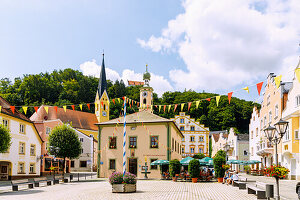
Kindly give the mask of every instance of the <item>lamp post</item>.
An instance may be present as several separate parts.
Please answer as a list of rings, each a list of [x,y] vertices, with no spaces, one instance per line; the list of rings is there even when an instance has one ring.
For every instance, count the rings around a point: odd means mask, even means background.
[[[55,156],[55,160],[56,158],[56,157],[58,154],[60,150],[60,148],[58,147],[51,146],[49,147],[50,153],[50,154]],[[55,172],[54,170],[53,179],[55,185]]]
[[[264,129],[265,135],[269,141],[271,143],[275,144],[275,152],[276,160],[275,158],[276,163],[274,164],[278,165],[278,153],[277,146],[280,142],[282,138],[286,132],[288,126],[288,122],[281,119],[276,123],[273,125],[276,127],[269,126],[268,128]],[[275,199],[279,200],[280,199],[279,190],[279,177],[275,177],[276,179],[277,194],[277,198]]]
[[[224,147],[224,151],[226,152],[226,161],[228,161],[228,153],[230,146],[230,145],[226,143]]]

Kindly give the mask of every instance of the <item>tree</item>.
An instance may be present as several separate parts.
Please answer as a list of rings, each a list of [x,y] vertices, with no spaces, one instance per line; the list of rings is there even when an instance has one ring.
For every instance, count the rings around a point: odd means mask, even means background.
[[[59,147],[59,151],[57,152],[56,153],[54,149],[50,149],[50,154],[55,155],[60,158],[63,158],[63,173],[64,175],[65,165],[65,160],[66,158],[73,159],[77,158],[80,156],[82,147],[81,148],[81,143],[79,140],[78,136],[74,130],[69,126],[71,125],[64,124],[54,128],[51,132],[48,139],[49,143],[49,145],[55,147]]]
[[[190,174],[192,178],[198,178],[200,173],[200,164],[198,160],[194,159],[190,161],[188,167],[189,174]]]
[[[213,139],[209,138],[209,157],[213,156],[212,155],[212,140]]]
[[[2,153],[6,152],[9,148],[11,144],[11,136],[9,130],[2,125],[0,123],[0,153]]]
[[[226,152],[222,150],[220,150],[216,153],[215,157],[220,156],[226,159]]]
[[[169,164],[169,170],[171,177],[175,177],[175,175],[180,173],[180,161],[176,159],[172,160],[171,160]]]
[[[203,153],[197,153],[199,154],[195,154],[193,157],[193,158],[198,159],[202,159],[206,157]]]
[[[216,155],[213,160],[215,172],[215,176],[218,178],[223,178],[225,173],[225,168],[224,170],[223,165],[227,164],[226,163],[226,159],[222,156],[220,155]]]

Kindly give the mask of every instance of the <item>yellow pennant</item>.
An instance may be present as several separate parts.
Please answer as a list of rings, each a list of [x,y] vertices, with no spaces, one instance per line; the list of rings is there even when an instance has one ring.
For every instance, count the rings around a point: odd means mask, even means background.
[[[159,113],[161,109],[161,105],[159,105]]]
[[[48,114],[49,108],[48,106],[44,106],[44,108],[47,114]]]
[[[153,110],[153,105],[151,105],[151,110]]]
[[[249,87],[245,87],[245,88],[242,89],[246,91],[249,93]]]
[[[1,114],[2,107],[1,105],[0,108],[0,112]]]
[[[276,86],[277,86],[278,89],[279,87],[281,82],[282,76],[281,74],[280,76],[278,76],[274,78]]]
[[[120,98],[117,98],[117,99],[120,104]]]
[[[216,96],[216,101],[217,107],[219,105],[219,101],[221,96]]]
[[[22,108],[26,116],[27,112],[28,107],[24,106]]]
[[[82,112],[82,109],[83,105],[81,104],[79,104],[79,106]]]
[[[64,111],[66,112],[67,106],[63,106]]]
[[[181,106],[181,111],[183,111],[184,105],[186,104],[182,103]]]
[[[300,84],[300,68],[297,68],[295,71],[296,76]]]
[[[168,107],[168,112],[170,112],[171,106],[170,104]]]
[[[196,102],[196,108],[197,110],[200,102],[200,101],[201,100],[197,101]]]

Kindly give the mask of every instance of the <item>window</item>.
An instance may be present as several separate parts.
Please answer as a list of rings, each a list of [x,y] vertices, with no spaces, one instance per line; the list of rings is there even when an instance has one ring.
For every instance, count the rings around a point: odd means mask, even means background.
[[[272,113],[273,112],[269,111],[269,123],[273,122],[272,121]]]
[[[31,144],[30,147],[30,156],[35,156],[36,154],[36,146],[33,144]]]
[[[289,140],[289,131],[288,128],[284,136],[284,137],[286,141]]]
[[[157,166],[158,165],[150,165],[150,169],[152,170],[153,169],[158,169]],[[150,163],[151,163],[157,160],[158,159],[150,159]]]
[[[262,131],[263,125],[263,120],[261,118],[261,127],[260,125],[261,129]]]
[[[254,155],[254,151],[252,146],[251,148],[251,153],[252,157]]]
[[[87,166],[87,161],[80,161],[80,168],[86,168]]]
[[[258,135],[258,128],[256,128],[256,138]]]
[[[295,130],[295,139],[299,139],[299,130]]]
[[[184,126],[180,126],[180,131],[184,131]]]
[[[200,147],[199,149],[199,153],[203,153],[203,147]]]
[[[20,124],[19,129],[19,133],[24,134],[25,134],[25,125],[24,124]]]
[[[275,118],[277,118],[279,113],[278,110],[279,112],[278,104],[276,104],[275,107]]]
[[[185,153],[185,149],[186,148],[182,147],[182,153]]]
[[[18,165],[18,173],[21,174],[25,174],[25,163],[23,162],[19,162]]]
[[[52,159],[50,158],[45,158],[45,171],[50,171],[51,163],[52,163]]]
[[[35,171],[35,164],[34,163],[30,163],[29,172],[29,173],[33,174],[37,173]]]
[[[75,166],[75,161],[71,161],[71,168],[74,168]]]
[[[248,154],[248,153],[245,149],[244,151],[244,156],[247,156]]]
[[[268,95],[267,100],[267,105],[271,104],[270,103],[270,95]]]
[[[46,134],[49,135],[51,131],[51,128],[47,127],[46,128]]]
[[[194,153],[194,147],[191,147],[190,150],[191,153]]]
[[[284,148],[284,150],[288,150],[288,145],[285,145]]]
[[[83,138],[80,138],[80,142],[83,142]]]
[[[150,148],[158,148],[158,136],[151,136],[151,144]]]
[[[202,142],[204,141],[204,137],[203,136],[199,136],[199,141]]]
[[[136,148],[137,146],[137,137],[129,137],[129,148]]]
[[[174,149],[174,138],[172,138],[172,152]]]
[[[175,151],[176,153],[177,142],[175,140]]]
[[[296,96],[296,106],[297,108],[300,104],[300,95]]]
[[[251,131],[251,139],[253,139],[253,131]]]
[[[112,149],[116,149],[117,148],[116,141],[117,143],[117,138],[115,137],[109,137],[109,148]]]
[[[23,142],[19,142],[19,154],[21,154],[25,155],[25,143]]]
[[[264,116],[264,126],[266,126],[267,118],[268,117]]]
[[[191,131],[195,131],[195,127],[193,126],[191,126]]]
[[[184,124],[184,119],[182,117],[180,120],[181,125],[182,124]]]
[[[111,170],[115,170],[115,159],[110,159],[109,162],[109,169]]]
[[[3,119],[3,126],[9,129],[9,121],[5,119]]]
[[[82,147],[81,152],[82,155],[84,151]]]
[[[195,140],[194,136],[190,136],[190,142],[194,142]]]

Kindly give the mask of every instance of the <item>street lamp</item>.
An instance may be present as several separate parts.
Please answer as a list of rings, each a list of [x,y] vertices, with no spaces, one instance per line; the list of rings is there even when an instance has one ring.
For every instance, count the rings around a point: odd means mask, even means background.
[[[224,147],[224,151],[226,152],[226,162],[228,159],[228,153],[230,146],[230,145],[226,143]]]
[[[268,142],[275,144],[275,151],[276,161],[276,165],[278,165],[278,153],[277,146],[280,142],[280,141],[286,132],[287,131],[288,123],[287,121],[283,121],[281,118],[275,125],[276,128],[273,127],[269,125],[269,127],[265,129],[264,130],[266,138],[270,141]],[[274,177],[276,178],[277,194],[277,198],[278,200],[280,199],[279,192],[279,177]]]
[[[59,147],[49,146],[50,154],[55,156],[55,158],[58,154],[60,150],[60,148]],[[55,185],[55,172],[54,170],[53,179]],[[50,169],[50,173],[51,175],[51,171]]]

